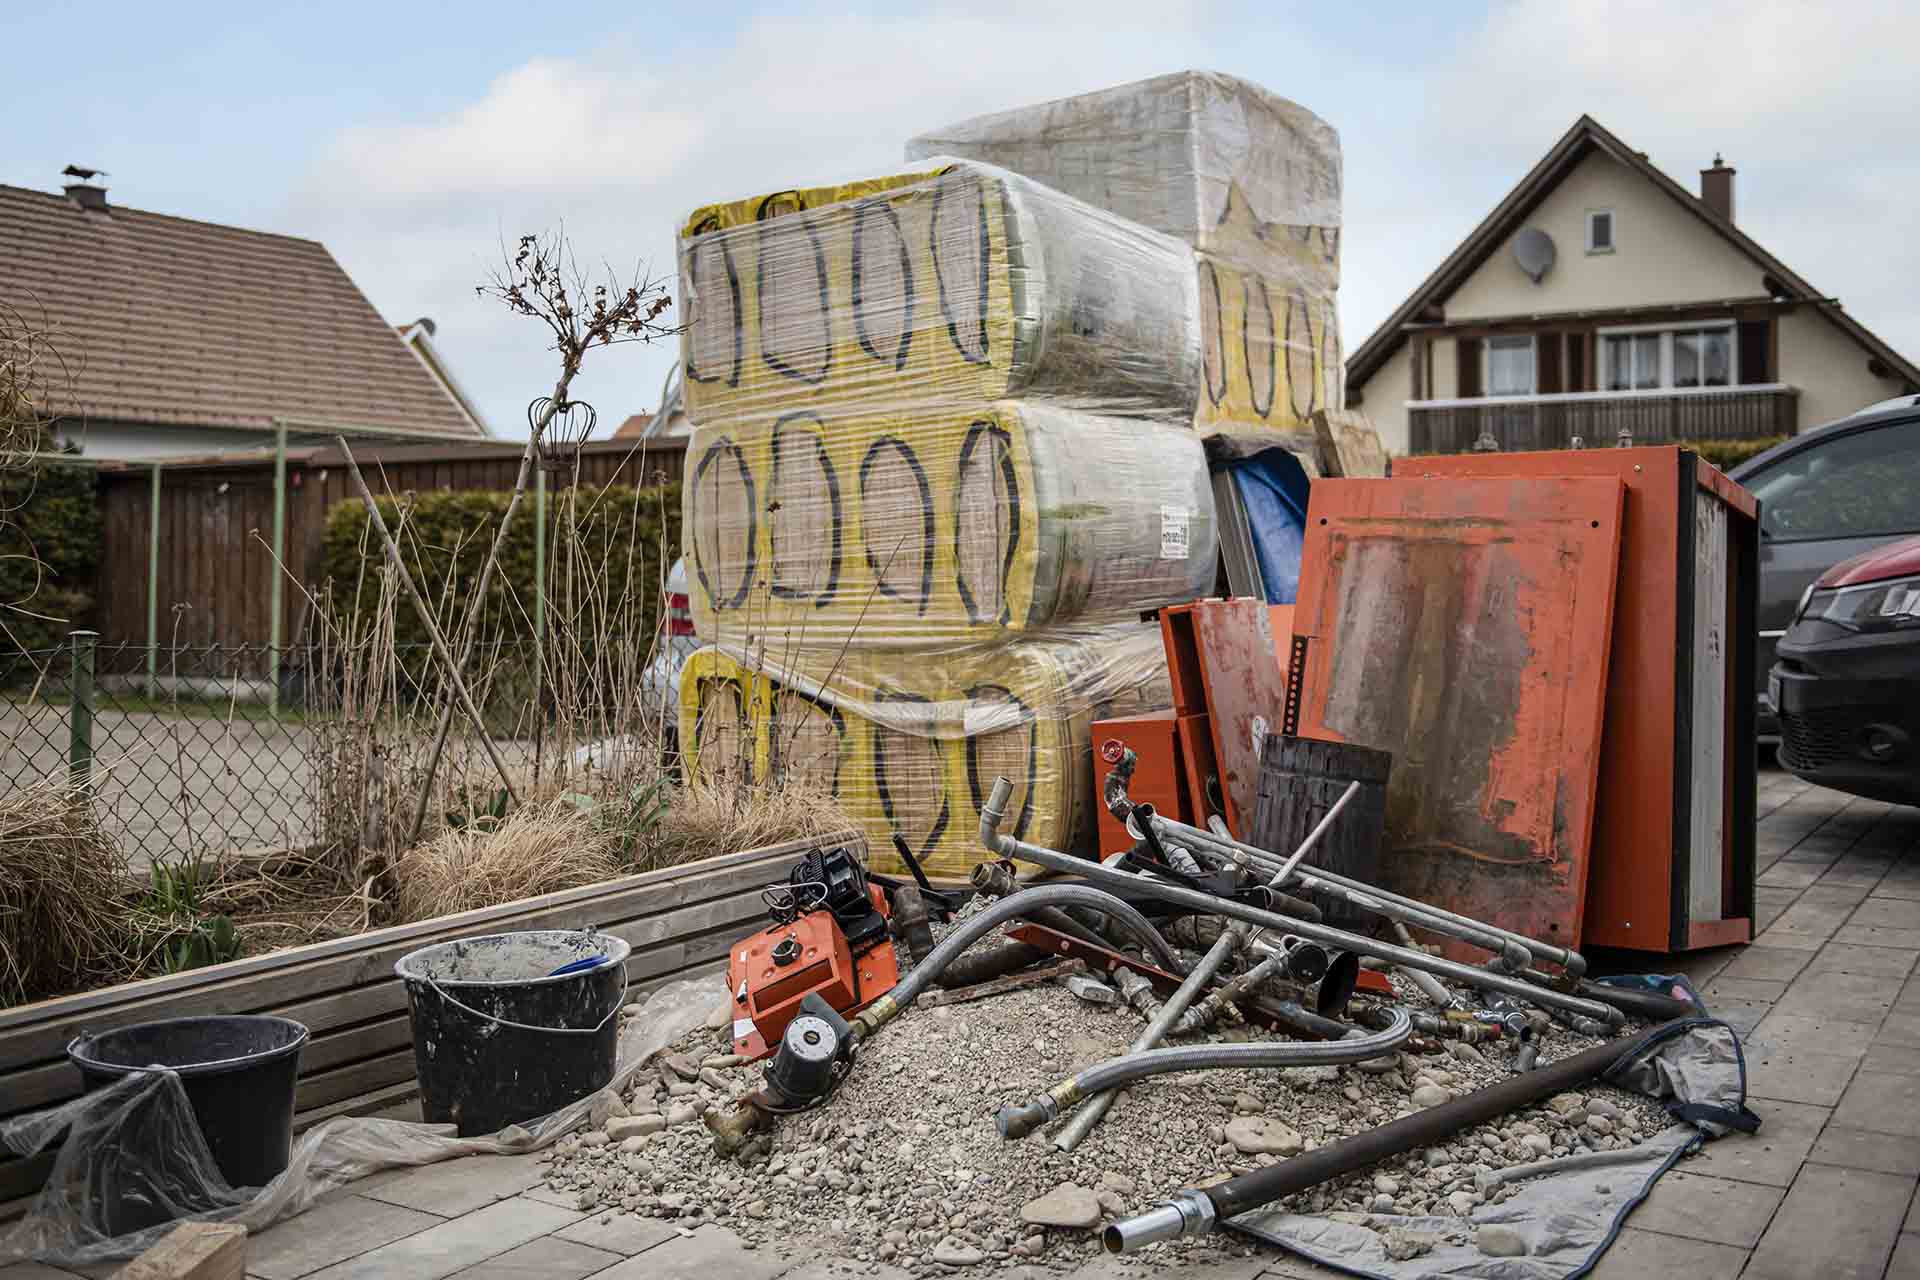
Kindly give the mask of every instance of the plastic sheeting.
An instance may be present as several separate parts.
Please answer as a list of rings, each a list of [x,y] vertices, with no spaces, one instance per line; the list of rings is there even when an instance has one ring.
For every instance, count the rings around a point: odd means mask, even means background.
[[[1213,585],[1218,537],[1203,445],[1185,429],[1090,415],[1041,403],[1005,401],[962,407],[931,402],[882,412],[796,410],[770,422],[699,427],[688,450],[684,524],[694,621],[702,639],[741,646],[760,639],[773,646],[907,649],[1006,638],[1044,628],[1136,617],[1144,610],[1204,595]]]
[[[328,1120],[296,1141],[286,1170],[265,1188],[231,1188],[215,1165],[176,1073],[162,1069],[136,1074],[49,1110],[0,1122],[0,1149],[26,1155],[61,1144],[47,1183],[25,1217],[0,1236],[0,1266],[25,1258],[78,1267],[139,1255],[181,1220],[239,1222],[254,1233],[310,1207],[321,1196],[381,1170],[476,1154],[523,1154],[544,1148],[585,1122],[596,1102],[613,1099],[652,1055],[704,1022],[727,1001],[724,985],[710,977],[677,981],[654,992],[622,1030],[616,1075],[606,1088],[538,1120],[480,1137],[458,1139],[449,1125],[428,1125],[395,1120],[349,1117]],[[143,1216],[172,1218],[166,1225],[115,1235],[116,1205]]]
[[[1094,827],[1094,765],[1089,734],[1092,720],[1165,708],[1172,702],[1158,626],[1121,624],[1061,638],[1021,644],[968,646],[919,654],[903,665],[894,654],[857,652],[771,656],[705,647],[690,657],[681,679],[680,739],[699,775],[749,782],[797,776],[829,789],[866,832],[875,868],[904,872],[891,848],[899,835],[931,874],[963,878],[985,855],[978,843],[977,817],[998,775],[1016,784],[1007,822],[1019,838],[1068,852],[1090,850]]]
[[[1503,1203],[1477,1207],[1470,1218],[1385,1215],[1311,1216],[1259,1209],[1232,1219],[1230,1228],[1351,1274],[1382,1280],[1562,1280],[1583,1274],[1613,1239],[1660,1175],[1709,1137],[1725,1132],[1726,1125],[1698,1118],[1671,1127],[1628,1150],[1602,1152],[1513,1170],[1518,1193]],[[1744,1114],[1745,1075],[1736,1037],[1727,1025],[1703,1019],[1672,1038],[1642,1045],[1608,1075],[1611,1082],[1667,1100],[1675,1115],[1723,1112],[1730,1117]],[[1500,1257],[1480,1249],[1478,1230],[1498,1226],[1525,1251]],[[1427,1250],[1413,1258],[1392,1259],[1387,1246],[1416,1239]]]
[[[1200,398],[1200,312],[1194,255],[1187,245],[1012,173],[973,162],[944,162],[919,171],[833,186],[771,193],[695,210],[682,228],[680,250],[688,413],[697,425],[815,410],[916,411],[932,402],[968,404],[1006,397],[1031,397],[1104,414],[1189,420]]]

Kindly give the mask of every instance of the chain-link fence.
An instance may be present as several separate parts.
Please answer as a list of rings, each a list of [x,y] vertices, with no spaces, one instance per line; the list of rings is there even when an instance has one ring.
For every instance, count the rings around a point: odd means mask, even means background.
[[[254,846],[297,847],[312,841],[311,739],[301,697],[303,667],[297,653],[275,654],[263,648],[149,646],[100,640],[78,632],[67,646],[49,650],[0,652],[0,793],[60,775],[90,782],[102,822],[137,864],[168,855],[207,853]]]

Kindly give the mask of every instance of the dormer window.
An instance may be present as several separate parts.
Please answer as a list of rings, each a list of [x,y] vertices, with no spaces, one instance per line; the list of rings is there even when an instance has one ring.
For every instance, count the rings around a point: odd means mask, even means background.
[[[1591,254],[1602,254],[1615,252],[1613,210],[1589,210],[1586,216],[1587,220],[1586,253]]]

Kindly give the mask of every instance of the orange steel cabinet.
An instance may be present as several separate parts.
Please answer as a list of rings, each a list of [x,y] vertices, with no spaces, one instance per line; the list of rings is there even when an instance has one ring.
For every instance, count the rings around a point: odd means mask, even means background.
[[[1177,715],[1182,716],[1182,746],[1200,735],[1183,718],[1205,714],[1214,768],[1198,772],[1199,788],[1191,794],[1195,821],[1203,825],[1210,814],[1219,813],[1236,834],[1250,825],[1256,804],[1260,751],[1267,733],[1278,731],[1286,689],[1271,630],[1268,605],[1251,597],[1204,600],[1162,609],[1160,615]],[[1191,750],[1186,761],[1189,777],[1205,762]],[[1217,785],[1207,786],[1210,773]]]
[[[1098,848],[1101,857],[1130,849],[1135,841],[1107,810],[1104,798],[1104,781],[1110,763],[1103,754],[1109,742],[1134,751],[1138,760],[1128,794],[1133,801],[1151,803],[1159,814],[1181,822],[1192,822],[1180,749],[1176,713],[1166,711],[1094,722],[1090,731],[1094,752]]]
[[[1298,733],[1392,752],[1381,878],[1392,890],[1569,947],[1580,943],[1625,490],[1615,478],[1547,479],[1321,479],[1312,488],[1293,636],[1304,639]]]
[[[1663,447],[1421,457],[1400,462],[1404,473],[1451,478],[1479,476],[1616,476],[1628,486],[1584,937],[1588,944],[1667,952],[1750,941],[1754,914],[1756,611],[1758,580],[1758,505],[1753,496],[1689,450]]]

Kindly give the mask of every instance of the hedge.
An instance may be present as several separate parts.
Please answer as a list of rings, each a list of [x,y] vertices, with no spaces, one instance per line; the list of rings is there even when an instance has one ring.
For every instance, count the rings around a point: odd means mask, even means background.
[[[103,530],[92,468],[53,464],[33,470],[0,472],[0,620],[18,643],[29,650],[65,646],[68,632],[88,624],[95,601],[96,580],[103,553]]]
[[[641,606],[637,642],[650,644],[657,622],[662,547],[669,565],[680,554],[679,485],[638,489],[630,486],[584,487],[570,499],[565,494],[549,494],[547,570],[551,607],[558,588],[561,527],[568,500],[577,503],[579,539],[585,558],[611,576],[617,593],[630,557]],[[464,600],[470,595],[511,495],[492,490],[416,494],[402,543],[417,584],[430,600],[439,601],[452,589]],[[324,577],[331,582],[335,609],[368,618],[377,603],[376,575],[384,556],[362,502],[338,503],[329,514],[322,548]],[[527,620],[533,610],[535,553],[534,504],[529,494],[518,509],[483,609],[478,641],[511,645],[530,638]],[[429,645],[429,636],[410,602],[401,602],[396,623],[397,641],[403,645]],[[399,503],[381,498],[382,514],[390,529],[399,529]]]
[[[1731,471],[1734,467],[1783,442],[1787,436],[1773,436],[1758,439],[1740,440],[1709,440],[1680,442],[1682,446],[1695,452],[1706,461],[1725,471]]]

